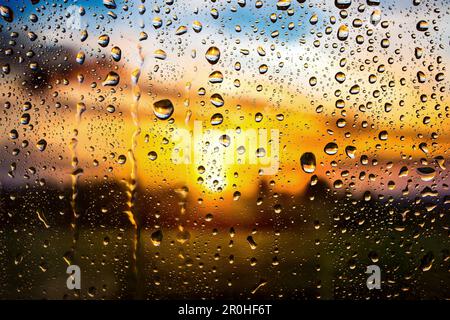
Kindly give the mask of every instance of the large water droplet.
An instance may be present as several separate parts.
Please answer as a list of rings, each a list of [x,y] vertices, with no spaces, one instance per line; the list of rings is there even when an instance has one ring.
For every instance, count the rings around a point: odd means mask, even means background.
[[[158,101],[153,104],[153,111],[156,117],[161,120],[167,120],[172,115],[174,111],[174,107],[171,101],[167,99],[163,99]]]
[[[151,234],[151,241],[154,246],[160,246],[161,243],[163,238],[163,234],[161,230],[159,229],[157,230]]]
[[[205,56],[208,62],[213,65],[215,64],[219,61],[220,57],[220,51],[217,47],[213,46],[209,48],[206,53]]]
[[[111,49],[111,54],[114,60],[116,61],[120,61],[121,57],[121,49],[118,47],[116,46]]]
[[[115,86],[119,83],[120,79],[120,77],[116,72],[112,71],[110,71],[103,82],[103,86]]]
[[[13,12],[10,7],[1,5],[3,6],[0,6],[0,14],[3,19],[7,22],[12,22],[14,18],[14,16]]]
[[[418,22],[416,26],[417,30],[423,32],[428,30],[429,26],[427,21],[423,20],[422,20]]]
[[[349,35],[349,30],[348,26],[344,25],[341,25],[338,30],[337,36],[339,40],[343,41],[347,40],[347,39]]]
[[[103,0],[103,3],[106,8],[111,9],[116,9],[117,6],[116,5],[115,0]]]
[[[39,151],[43,152],[46,149],[47,145],[47,141],[44,139],[42,139],[37,142],[36,147],[37,147]]]
[[[98,40],[98,44],[102,47],[104,47],[108,46],[110,39],[108,35],[102,35],[100,36],[99,36]]]
[[[332,142],[331,142],[327,144],[324,149],[324,152],[329,155],[333,155],[337,153],[338,151],[338,145],[336,143]]]
[[[434,179],[436,173],[434,169],[430,167],[420,167],[416,169],[422,181],[430,181]]]
[[[213,71],[209,76],[209,82],[212,83],[222,83],[223,81],[223,74],[219,71]]]
[[[210,99],[211,103],[216,107],[222,107],[224,105],[224,101],[221,95],[216,93],[217,94],[213,94]]]
[[[315,171],[316,167],[316,159],[314,154],[310,152],[306,152],[305,154],[304,152],[300,158],[300,160],[301,166],[304,172],[307,173],[312,173]]]
[[[342,10],[345,9],[349,8],[352,2],[351,0],[335,0],[335,5],[337,8]]]
[[[223,121],[223,115],[221,113],[217,113],[212,116],[210,121],[212,125],[218,125],[222,123]]]

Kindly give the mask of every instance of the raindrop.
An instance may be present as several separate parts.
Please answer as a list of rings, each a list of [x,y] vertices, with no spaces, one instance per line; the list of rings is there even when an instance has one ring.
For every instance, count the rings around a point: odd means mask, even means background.
[[[420,167],[416,169],[422,181],[430,181],[434,179],[436,173],[434,169],[430,167]]]
[[[257,245],[252,236],[251,235],[247,237],[247,241],[249,244],[251,249],[254,250],[257,248]]]
[[[151,241],[153,245],[157,247],[160,246],[161,243],[163,239],[163,234],[161,230],[159,229],[157,230],[151,234]]]
[[[324,151],[327,155],[333,155],[337,153],[338,151],[338,145],[332,141],[325,146]]]
[[[212,83],[222,83],[223,81],[223,74],[219,71],[213,71],[209,76],[209,82]]]
[[[154,57],[157,59],[161,60],[165,60],[167,57],[167,55],[165,51],[161,49],[158,49],[154,51]]]
[[[388,132],[384,130],[380,132],[378,136],[380,140],[385,141],[388,139]]]
[[[193,30],[197,33],[201,32],[202,28],[202,26],[201,22],[196,20],[196,21],[193,22],[192,26]]]
[[[314,172],[316,168],[316,159],[314,154],[310,152],[306,152],[305,154],[304,152],[300,158],[300,160],[301,166],[304,172],[310,174]]]
[[[178,35],[182,35],[186,33],[187,33],[187,27],[185,26],[180,26],[176,31],[176,33],[174,34]]]
[[[343,41],[347,40],[347,39],[349,35],[349,28],[345,25],[341,25],[338,30],[337,36],[339,40]]]
[[[215,64],[219,61],[220,57],[220,50],[216,47],[213,46],[209,48],[206,53],[205,56],[208,62],[213,65]]]
[[[150,151],[148,154],[148,158],[152,161],[156,160],[157,158],[157,153],[154,151]]]
[[[103,3],[106,8],[111,9],[116,9],[116,4],[114,0],[103,0]]]
[[[153,111],[156,117],[161,120],[166,120],[171,117],[174,111],[174,107],[171,101],[167,99],[163,99],[158,101],[153,104]]]
[[[3,19],[7,22],[12,22],[14,18],[14,16],[13,12],[10,7],[1,5],[0,8],[0,14]]]
[[[221,95],[216,93],[211,96],[210,101],[215,107],[222,107],[224,105],[224,101]]]
[[[85,60],[85,56],[84,52],[80,51],[80,53],[79,51],[76,57],[76,62],[80,64],[81,65],[83,64]]]
[[[155,29],[157,29],[161,27],[162,26],[162,22],[161,18],[157,17],[156,17],[152,20],[152,24]]]
[[[118,47],[116,46],[111,49],[111,55],[113,59],[117,62],[118,61],[120,61],[121,57],[121,49]]]
[[[268,70],[268,66],[265,64],[263,64],[259,66],[259,73],[261,74],[265,74]]]
[[[119,83],[120,79],[120,77],[116,72],[112,71],[110,71],[106,77],[102,84],[104,86],[115,86]]]
[[[423,32],[428,30],[429,26],[428,27],[428,23],[429,22],[422,20],[418,22],[416,26],[417,30]]]
[[[352,2],[351,0],[335,0],[335,5],[337,8],[342,10],[345,9],[349,8]]]
[[[291,3],[291,1],[289,0],[279,0],[277,3],[277,9],[282,10],[286,10],[290,7]]]
[[[98,39],[98,43],[101,47],[105,47],[108,46],[110,39],[108,35],[101,35]]]
[[[228,147],[231,143],[231,138],[227,135],[222,135],[219,139],[220,143],[225,147]]]
[[[223,121],[223,115],[221,113],[217,113],[212,116],[210,121],[212,125],[218,125],[222,123]]]
[[[47,145],[47,141],[43,139],[42,139],[38,141],[36,145],[37,149],[42,152],[46,149]]]

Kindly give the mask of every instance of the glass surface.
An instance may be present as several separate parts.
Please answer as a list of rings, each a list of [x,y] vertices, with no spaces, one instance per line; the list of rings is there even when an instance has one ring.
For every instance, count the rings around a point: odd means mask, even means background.
[[[450,3],[446,0],[365,1],[347,0],[279,0],[147,0],[0,1],[0,299],[450,299],[449,93],[449,43]]]

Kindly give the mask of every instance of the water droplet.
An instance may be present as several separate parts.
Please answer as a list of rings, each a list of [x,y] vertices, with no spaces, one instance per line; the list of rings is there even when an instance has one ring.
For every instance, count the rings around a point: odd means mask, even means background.
[[[200,21],[195,20],[192,25],[193,30],[197,33],[201,32],[202,29],[202,25]]]
[[[102,35],[100,36],[99,36],[98,40],[98,44],[102,47],[104,47],[108,46],[110,39],[108,35]]]
[[[111,49],[111,55],[113,59],[117,62],[120,61],[121,57],[121,49],[118,47],[116,46]]]
[[[359,94],[360,90],[360,86],[356,84],[352,86],[349,91],[352,94]]]
[[[335,76],[336,81],[340,83],[342,83],[346,80],[346,76],[345,73],[341,72],[337,72]]]
[[[209,82],[212,83],[222,83],[223,81],[223,74],[219,71],[213,71],[209,76]]]
[[[156,160],[157,158],[157,153],[154,151],[150,151],[148,154],[148,158],[152,161]]]
[[[277,3],[277,9],[282,10],[286,10],[290,7],[291,3],[291,0],[279,0]]]
[[[416,169],[422,181],[426,181],[424,182],[430,181],[434,179],[436,173],[434,169],[430,167],[420,167]]]
[[[82,30],[80,33],[80,38],[81,42],[83,42],[88,38],[88,34],[87,30]]]
[[[333,187],[336,189],[341,189],[343,187],[343,183],[342,180],[338,179],[339,180],[335,180],[333,184]]]
[[[259,66],[259,73],[261,74],[265,74],[268,70],[268,66],[265,64],[263,64]]]
[[[3,19],[7,22],[12,22],[14,18],[14,14],[10,7],[1,5],[0,8],[0,14]]]
[[[158,49],[154,51],[154,57],[157,59],[161,60],[165,60],[167,57],[167,55],[165,51],[161,49]]]
[[[343,41],[347,40],[347,39],[349,35],[349,29],[347,25],[341,25],[338,30],[337,36],[339,40]]]
[[[416,47],[415,50],[415,55],[416,59],[420,59],[423,55],[423,49],[419,47]]]
[[[405,166],[403,166],[400,170],[398,176],[400,177],[404,177],[408,176],[409,171],[407,167]]]
[[[176,33],[174,34],[178,35],[182,35],[186,33],[187,33],[187,27],[185,26],[180,26],[176,31]]]
[[[223,121],[223,115],[221,113],[217,113],[212,116],[210,121],[212,125],[220,125]]]
[[[161,230],[159,229],[157,230],[151,234],[151,241],[153,245],[157,247],[160,246],[161,243],[163,239],[163,234]]]
[[[424,272],[430,271],[432,267],[435,259],[434,256],[433,252],[429,251],[426,255],[422,257],[419,268]]]
[[[18,138],[19,136],[18,131],[14,129],[12,129],[9,134],[9,137],[14,140]]]
[[[445,158],[441,156],[436,156],[434,159],[435,161],[442,170],[446,170],[445,162]]]
[[[155,29],[157,29],[161,27],[162,25],[162,21],[160,17],[156,17],[152,20],[152,24]]]
[[[300,161],[302,169],[305,173],[309,173],[310,174],[314,172],[316,168],[316,159],[314,154],[310,152],[306,152],[305,154],[304,152],[300,158]]]
[[[266,150],[263,148],[257,148],[256,152],[256,156],[259,158],[265,157],[266,153]]]
[[[29,123],[31,119],[30,115],[27,113],[25,113],[21,115],[20,122],[22,125],[26,125],[29,124]]]
[[[324,149],[324,152],[329,155],[333,155],[337,153],[338,151],[338,145],[336,143],[332,142],[331,142],[327,144]]]
[[[311,77],[309,80],[310,87],[311,86],[315,86],[317,83],[317,78],[315,77]]]
[[[376,25],[380,22],[381,18],[381,11],[378,9],[377,9],[373,11],[370,18],[370,22],[374,25]]]
[[[249,244],[251,249],[254,250],[257,248],[257,245],[252,236],[251,235],[247,237],[247,241]]]
[[[37,149],[42,152],[46,149],[47,145],[47,141],[44,139],[42,139],[38,141],[36,145]]]
[[[177,242],[181,243],[179,244],[184,244],[186,242],[190,239],[190,233],[185,229],[181,226],[179,226],[179,230],[176,237]]]
[[[106,8],[111,9],[116,9],[116,5],[115,0],[103,0],[103,3]]]
[[[228,147],[229,146],[231,142],[231,138],[227,135],[222,135],[219,139],[220,142],[224,147]]]
[[[349,8],[352,2],[351,0],[335,0],[335,5],[337,8],[342,10],[345,9]]]
[[[125,155],[119,155],[117,162],[117,163],[121,165],[125,164],[127,159]]]
[[[417,79],[419,83],[425,83],[427,80],[425,73],[421,71],[418,71],[417,74]]]
[[[211,96],[210,101],[215,107],[222,107],[224,105],[224,101],[221,95],[216,93]]]
[[[381,141],[386,141],[388,138],[388,132],[384,130],[380,132],[378,136]]]
[[[80,64],[81,65],[83,64],[85,60],[85,56],[84,52],[80,51],[80,53],[79,51],[76,57],[76,62]]]
[[[104,86],[115,86],[119,83],[120,79],[120,77],[116,72],[112,71],[110,71],[106,77],[102,84]]]
[[[423,32],[428,30],[429,26],[427,21],[423,20],[422,20],[418,22],[416,26],[417,30]]]
[[[220,57],[220,51],[217,47],[213,46],[209,48],[206,53],[205,56],[208,62],[213,65],[215,64],[219,61]]]
[[[167,99],[163,99],[158,101],[153,104],[153,111],[156,117],[161,120],[166,120],[171,117],[174,111],[174,107],[171,101]]]
[[[355,158],[356,148],[357,147],[351,146],[346,146],[345,151],[346,155],[350,158],[353,159]]]

